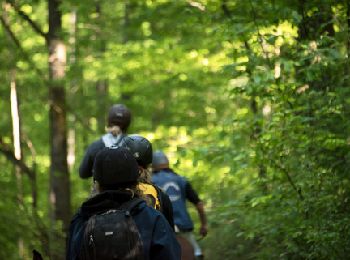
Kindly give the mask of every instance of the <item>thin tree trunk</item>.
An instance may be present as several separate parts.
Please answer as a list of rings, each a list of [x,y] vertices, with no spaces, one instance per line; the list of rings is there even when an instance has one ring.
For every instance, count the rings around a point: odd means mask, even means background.
[[[347,25],[347,60],[348,58],[347,67],[347,74],[346,72],[347,77],[347,81],[349,84],[350,80],[349,78],[350,76],[350,0],[346,0],[346,7]],[[349,85],[348,83],[347,86]]]
[[[99,79],[96,83],[96,96],[97,114],[96,114],[98,130],[99,134],[105,133],[105,127],[106,123],[105,118],[108,100],[108,79]],[[97,52],[100,58],[102,58],[106,50],[106,43],[102,33],[103,24],[102,20],[103,20],[102,8],[100,3],[97,3],[96,6],[97,19],[96,20],[97,24],[96,39],[98,44],[98,48]]]
[[[11,111],[12,121],[13,137],[14,151],[14,155],[17,160],[22,160],[21,139],[21,135],[20,118],[18,100],[16,85],[16,73],[15,69],[13,69],[10,76],[11,80]],[[22,173],[21,169],[17,166],[15,166],[15,173],[17,185],[17,194],[18,204],[21,210],[23,208],[23,188]],[[24,259],[24,241],[22,237],[18,237],[18,252],[20,259]]]
[[[122,29],[123,27],[122,34],[122,42],[123,44],[127,43],[129,39],[128,35],[129,19],[130,12],[132,8],[131,3],[128,2],[130,1],[126,1],[124,4],[124,13],[123,22]]]
[[[15,157],[18,161],[22,159],[21,140],[20,120],[19,109],[17,91],[16,87],[15,74],[15,70],[11,70],[11,109],[12,123],[13,135],[14,153]],[[17,165],[15,170],[18,189],[18,199],[21,204],[23,204],[23,198],[22,175],[21,170]]]
[[[58,221],[62,222],[63,231],[67,233],[70,217],[70,188],[67,159],[67,136],[66,113],[66,102],[64,82],[63,79],[65,75],[66,57],[66,49],[61,36],[62,30],[62,14],[60,10],[61,1],[57,0],[49,0],[48,4],[49,10],[49,31],[48,36],[49,58],[49,81],[50,79],[49,93],[50,115],[49,114],[50,130],[50,156],[51,160],[50,175],[50,193],[51,219],[55,229]],[[51,254],[51,259],[61,259],[65,251],[65,239],[63,238],[51,235],[52,240],[50,244]],[[54,247],[52,242],[58,242]]]
[[[124,6],[124,11],[123,22],[121,26],[122,28],[121,33],[122,31],[122,44],[127,44],[130,39],[129,34],[130,19],[130,15],[132,12],[137,3],[138,2],[125,1]],[[131,99],[131,95],[128,93],[124,92],[122,86],[125,85],[124,82],[128,81],[129,75],[125,74],[127,75],[123,75],[120,79],[121,84],[120,87],[121,87],[120,92],[121,93],[120,98],[122,103],[123,103]]]
[[[11,111],[12,123],[13,143],[14,155],[15,159],[20,160],[22,159],[21,140],[21,136],[20,117],[18,99],[16,85],[16,75],[15,60],[11,60],[11,65],[12,69],[10,73],[10,89]],[[18,165],[14,165],[14,172],[16,180],[17,192],[17,197],[19,208],[19,210],[23,210],[23,196],[24,198],[23,189],[23,182],[22,177],[23,173]],[[23,238],[20,235],[18,238],[18,255],[20,259],[24,259],[24,249],[25,247]],[[2,16],[5,22],[9,24],[7,14],[9,8],[9,4],[3,3],[2,6],[3,12]],[[14,52],[17,50],[11,50]],[[12,49],[12,45],[10,48]]]
[[[23,135],[23,140],[26,144],[31,153],[32,164],[31,168],[33,173],[31,177],[30,178],[31,186],[32,200],[32,204],[33,216],[36,216],[37,214],[37,197],[38,191],[37,193],[37,188],[36,165],[36,152],[33,144],[29,138],[25,135]]]
[[[259,147],[259,146],[258,142],[262,131],[261,126],[261,122],[260,124],[259,119],[261,116],[259,112],[258,104],[256,100],[256,96],[252,95],[250,98],[250,106],[252,113],[253,111],[254,118],[253,129],[251,137],[252,141],[256,143],[257,147],[256,151],[258,158],[259,156],[258,163],[258,175],[260,179],[264,182],[266,178],[266,167],[263,162],[262,153],[263,153]],[[267,188],[266,184],[262,184],[263,191],[266,192]]]
[[[105,132],[106,120],[107,98],[108,100],[108,80],[106,79],[101,79],[96,82],[96,99],[97,111],[96,115],[98,128],[99,135]]]
[[[263,162],[263,158],[261,158],[262,151],[258,145],[259,138],[261,134],[262,130],[261,127],[261,123],[259,122],[259,118],[260,116],[258,104],[256,100],[256,95],[253,93],[250,98],[250,108],[253,114],[254,118],[253,128],[252,131],[251,135],[251,139],[256,145],[256,151],[258,159],[257,168],[258,166],[258,175],[263,184],[261,185],[263,192],[267,192],[268,189],[266,184],[264,182],[266,178],[266,167]],[[249,56],[251,52],[251,50],[250,45],[246,40],[244,43],[246,49],[248,53]],[[253,77],[252,72],[250,67],[247,67],[247,73],[250,79]]]
[[[77,68],[77,39],[76,41],[77,35],[77,13],[74,9],[70,14],[70,28],[69,35],[70,33],[69,41],[71,52],[69,61],[70,65],[75,72]],[[72,115],[68,117],[68,147],[67,162],[70,170],[72,170],[76,159],[75,154],[76,144],[75,140],[76,136],[76,131],[75,127],[76,123],[76,116]],[[70,84],[71,94],[74,97],[76,91],[79,91],[79,83],[78,83],[81,78],[75,73],[76,77],[72,79]]]

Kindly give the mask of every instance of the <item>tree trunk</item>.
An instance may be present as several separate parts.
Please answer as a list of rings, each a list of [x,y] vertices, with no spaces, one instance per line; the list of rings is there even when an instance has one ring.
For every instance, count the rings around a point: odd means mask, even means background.
[[[264,163],[264,161],[262,157],[263,152],[259,146],[258,142],[262,131],[261,127],[261,123],[259,121],[260,117],[261,117],[259,108],[258,103],[256,99],[256,96],[253,92],[250,97],[250,110],[252,111],[254,118],[253,127],[250,138],[252,142],[256,143],[256,152],[258,160],[257,165],[258,171],[258,175],[261,182],[262,191],[265,193],[267,192],[268,188],[265,182],[266,180],[266,167]],[[249,44],[246,40],[244,43],[248,56],[251,54],[251,49]],[[249,65],[247,68],[247,73],[250,80],[252,77],[252,71]]]
[[[97,109],[96,113],[97,123],[97,129],[100,135],[105,132],[106,118],[106,112],[108,100],[108,79],[98,79],[96,83],[96,101]],[[97,15],[96,22],[97,25],[96,38],[98,48],[97,52],[98,56],[102,58],[106,50],[106,42],[103,36],[102,30],[103,26],[103,17],[101,4],[97,2],[96,7],[96,11]]]
[[[21,143],[21,132],[20,117],[18,99],[16,81],[16,63],[15,58],[11,59],[10,84],[10,90],[11,112],[12,124],[13,142],[14,156],[16,160],[21,160],[23,155],[22,156]],[[23,196],[24,198],[23,189],[23,182],[22,177],[23,173],[21,169],[18,165],[14,165],[14,172],[16,180],[17,192],[17,199],[20,212],[23,210]],[[25,247],[23,237],[19,236],[17,241],[18,243],[18,255],[20,259],[24,259],[24,249]],[[10,6],[6,3],[2,3],[2,18],[9,24],[7,13]],[[17,51],[10,45],[9,47],[14,54]]]
[[[130,39],[129,35],[130,19],[130,15],[133,11],[137,4],[137,2],[125,1],[124,6],[124,13],[122,27],[122,31],[121,29],[122,34],[121,41],[122,39],[122,44],[127,44]],[[130,93],[126,93],[123,89],[123,85],[129,80],[130,76],[127,72],[126,74],[121,76],[120,79],[120,84],[121,82],[120,89],[120,103],[124,103],[131,99],[131,97]]]
[[[348,61],[347,64],[347,68],[346,75],[349,75],[350,75],[350,1],[348,0],[347,1],[346,7],[347,25],[347,57]],[[346,82],[350,82],[349,76],[348,76]]]
[[[73,101],[76,96],[76,92],[80,90],[79,82],[81,81],[80,74],[76,73],[78,68],[77,61],[77,11],[73,9],[70,14],[70,18],[69,41],[69,47],[71,51],[69,60],[69,64],[72,69],[74,73],[75,77],[70,80],[70,85],[69,96],[73,97]],[[70,172],[73,169],[76,159],[75,155],[76,151],[76,127],[75,129],[76,121],[76,116],[72,115],[68,117],[68,147],[67,154],[68,152],[67,160]],[[70,109],[74,109],[71,106]]]
[[[16,85],[15,74],[16,73],[15,69],[11,71],[11,111],[13,131],[14,157],[18,160],[22,160],[21,139],[21,135],[20,118],[18,100]],[[16,165],[14,168],[17,184],[17,194],[18,204],[21,209],[23,209],[23,188],[22,173],[21,169]],[[24,257],[24,242],[22,237],[18,237],[18,253],[20,258],[23,259]]]
[[[106,79],[101,79],[96,82],[96,101],[97,109],[96,113],[98,133],[102,135],[105,131],[106,121],[107,98],[108,100],[108,80]]]
[[[64,82],[63,79],[65,75],[66,57],[66,49],[61,37],[62,27],[62,15],[60,9],[61,0],[49,0],[48,4],[49,10],[49,31],[48,36],[49,58],[49,78],[50,82],[49,91],[49,96],[50,112],[49,116],[50,128],[50,156],[51,160],[50,175],[50,192],[51,220],[55,229],[58,221],[62,222],[64,233],[68,229],[70,217],[70,188],[67,159],[66,110],[66,102]],[[50,245],[52,259],[62,259],[65,249],[65,239],[51,234],[52,239]],[[52,243],[58,241],[54,248]]]

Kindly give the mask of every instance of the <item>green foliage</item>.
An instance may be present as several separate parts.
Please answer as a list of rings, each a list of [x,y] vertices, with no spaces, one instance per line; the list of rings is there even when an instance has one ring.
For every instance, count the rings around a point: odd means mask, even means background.
[[[76,209],[89,194],[91,181],[80,180],[77,173],[80,161],[88,144],[99,137],[97,116],[100,102],[96,89],[96,80],[107,80],[109,87],[107,103],[126,103],[134,113],[130,132],[143,134],[153,142],[154,148],[166,151],[175,170],[188,178],[206,203],[210,227],[208,237],[200,241],[208,259],[346,259],[349,254],[350,181],[348,171],[350,167],[349,138],[350,126],[348,122],[350,101],[349,30],[348,16],[349,4],[345,1],[217,1],[165,1],[99,1],[100,14],[95,1],[65,1],[62,7],[65,44],[67,48],[67,62],[65,83],[67,94],[67,117],[70,134],[74,133],[75,160],[71,167],[72,209]],[[1,155],[0,161],[3,168],[0,178],[2,200],[0,204],[0,259],[18,259],[18,236],[24,240],[26,257],[35,247],[45,253],[49,246],[43,231],[49,227],[49,161],[48,88],[47,84],[48,56],[43,39],[10,8],[3,12],[26,54],[19,50],[2,26],[0,33],[0,72],[3,79],[0,84],[0,94],[3,98],[0,104],[1,118],[0,127],[1,139],[7,146],[12,144],[10,96],[10,71],[16,69],[16,80],[20,103],[24,160],[29,167],[37,164],[38,209],[31,208],[31,188],[29,179],[24,175],[20,186],[16,180],[12,164]],[[24,1],[20,8],[46,31],[47,7],[44,1]],[[17,204],[18,192],[23,185],[23,205]],[[76,24],[72,24],[72,13],[77,15]],[[191,207],[191,214],[199,225],[195,212]],[[31,142],[35,151],[29,149]]]

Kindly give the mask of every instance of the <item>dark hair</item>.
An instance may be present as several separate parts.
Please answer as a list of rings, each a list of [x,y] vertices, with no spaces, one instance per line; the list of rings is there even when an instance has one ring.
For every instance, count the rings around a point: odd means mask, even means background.
[[[141,167],[140,168],[140,176],[138,180],[139,180],[139,182],[151,184],[151,173],[147,168]]]
[[[131,113],[130,111],[125,105],[121,104],[115,104],[110,107],[107,120],[108,122],[108,127],[117,126],[119,126],[122,131],[125,132],[129,126],[131,122]]]

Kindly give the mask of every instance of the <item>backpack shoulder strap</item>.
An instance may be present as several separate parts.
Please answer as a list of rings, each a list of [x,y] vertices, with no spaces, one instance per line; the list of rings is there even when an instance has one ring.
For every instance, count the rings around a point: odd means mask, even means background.
[[[131,199],[131,200],[124,203],[119,207],[117,208],[120,210],[129,211],[127,212],[132,213],[134,208],[140,204],[140,203],[144,202],[144,200],[140,198],[133,198],[135,199]]]
[[[147,196],[151,201],[152,202],[146,201],[149,203],[146,203],[150,205],[153,207],[158,210],[161,208],[161,202],[159,194],[159,192],[154,184],[144,183],[139,183],[139,188],[142,190],[143,194]]]
[[[163,206],[163,199],[162,194],[161,196],[162,191],[159,187],[153,184],[152,185],[156,191],[157,193],[157,197],[159,201],[159,207],[162,208]]]

